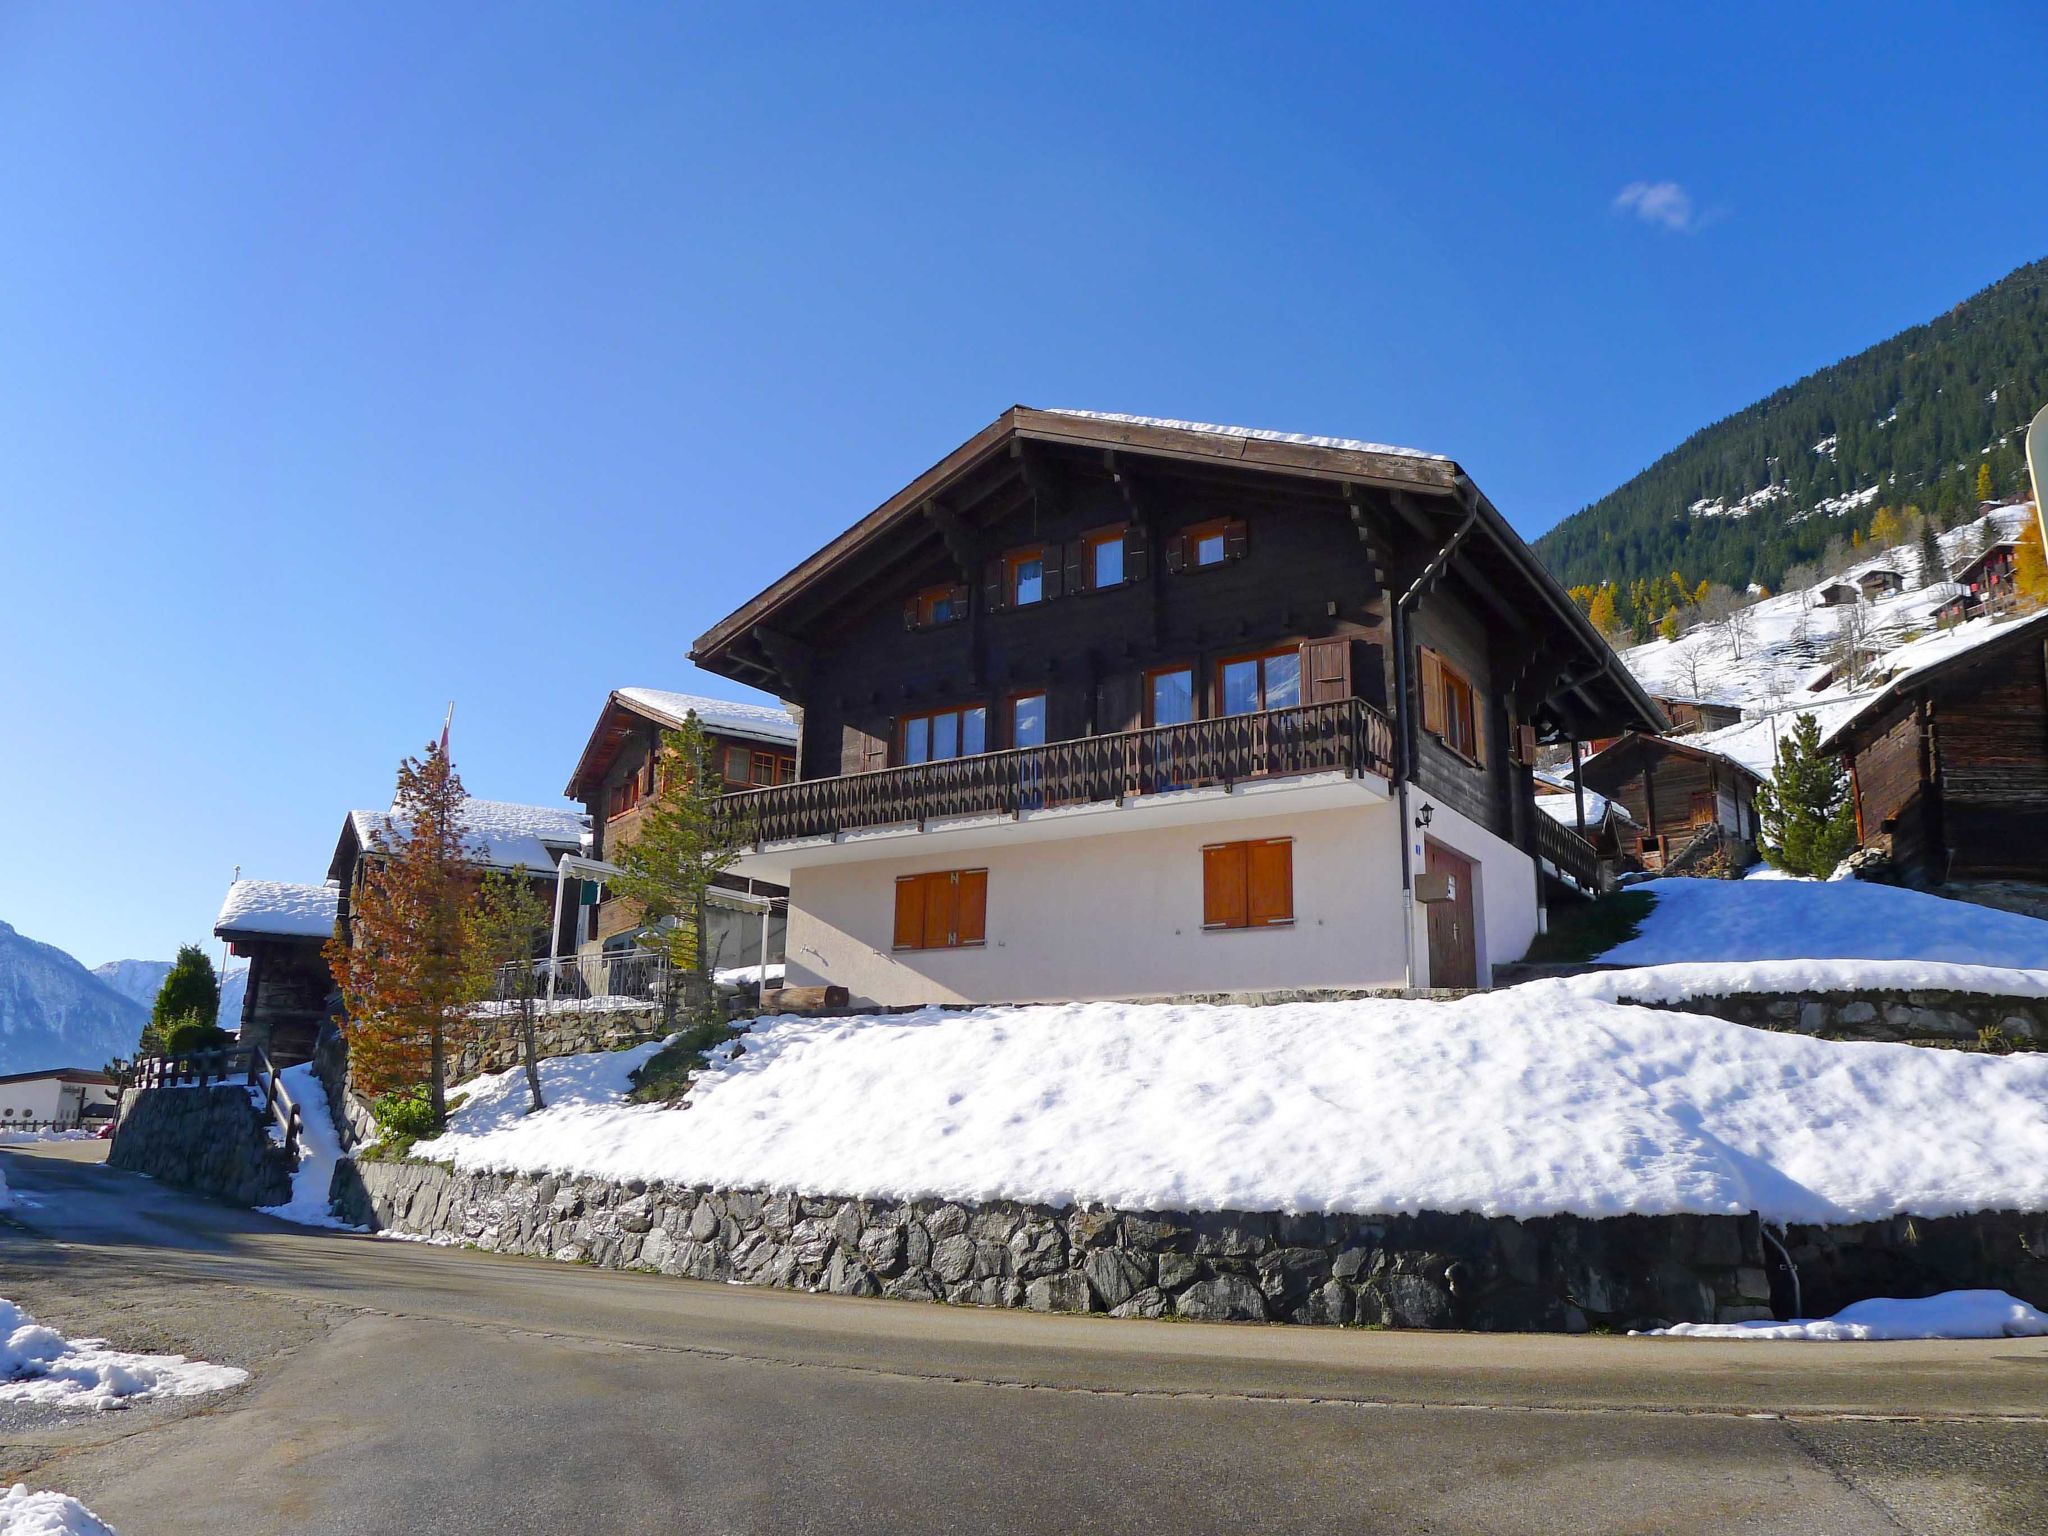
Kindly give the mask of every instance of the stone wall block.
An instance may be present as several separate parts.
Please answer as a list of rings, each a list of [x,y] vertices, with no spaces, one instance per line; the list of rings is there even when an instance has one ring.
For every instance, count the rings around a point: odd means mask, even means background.
[[[933,1274],[949,1287],[966,1280],[975,1272],[977,1260],[977,1245],[963,1231],[943,1238],[933,1245],[930,1264]]]
[[[1196,1213],[1193,1223],[1195,1236],[1194,1251],[1198,1257],[1248,1260],[1254,1258],[1272,1243],[1271,1218],[1265,1215],[1231,1211],[1211,1213]]]
[[[1067,1268],[1067,1244],[1059,1222],[1035,1218],[1026,1222],[1012,1237],[1008,1245],[1015,1275],[1026,1280],[1048,1276]]]
[[[1233,1274],[1220,1274],[1194,1282],[1175,1298],[1177,1315],[1197,1320],[1214,1321],[1265,1321],[1268,1315],[1265,1296],[1256,1283],[1244,1276]]]
[[[1151,1257],[1123,1249],[1098,1247],[1088,1250],[1081,1260],[1081,1268],[1104,1309],[1112,1311],[1141,1290],[1151,1288],[1155,1273],[1155,1262]]]
[[[1178,1292],[1196,1280],[1201,1272],[1201,1265],[1192,1255],[1178,1252],[1164,1252],[1156,1256],[1158,1284],[1168,1292]]]
[[[969,1213],[957,1204],[941,1203],[933,1206],[924,1218],[923,1224],[934,1244],[966,1234],[969,1226]]]

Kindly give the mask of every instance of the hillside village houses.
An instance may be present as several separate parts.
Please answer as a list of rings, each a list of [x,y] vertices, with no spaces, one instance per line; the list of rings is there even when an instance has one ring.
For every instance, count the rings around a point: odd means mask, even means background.
[[[883,1005],[1238,992],[1271,987],[1485,986],[1495,965],[1519,958],[1541,925],[1546,818],[1534,811],[1531,770],[1539,742],[1663,728],[1659,711],[1572,602],[1453,460],[1381,445],[1140,418],[1013,408],[699,638],[691,657],[706,670],[777,693],[801,712],[797,782],[732,796],[754,839],[738,870],[789,887],[788,978]]]

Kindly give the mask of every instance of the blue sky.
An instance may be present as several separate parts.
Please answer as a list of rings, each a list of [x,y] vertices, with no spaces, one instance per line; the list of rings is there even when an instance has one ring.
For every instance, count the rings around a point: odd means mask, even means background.
[[[879,8],[872,14],[748,7],[743,18],[653,6],[22,4],[0,7],[0,702],[0,917],[93,963],[203,939],[230,874],[320,879],[347,808],[387,802],[396,758],[428,740],[454,698],[456,763],[477,795],[554,802],[608,687],[633,683],[735,693],[682,659],[693,636],[1013,402],[1135,411],[1408,443],[1456,455],[1527,535],[1612,488],[1690,432],[1793,378],[1934,314],[2048,249],[2038,152],[2048,140],[2048,14],[2037,7],[1675,9],[1369,13],[1354,7]]]

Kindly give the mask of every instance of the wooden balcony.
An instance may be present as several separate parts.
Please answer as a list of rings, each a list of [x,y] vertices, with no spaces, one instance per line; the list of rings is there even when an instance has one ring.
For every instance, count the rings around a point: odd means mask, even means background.
[[[1603,863],[1597,850],[1574,830],[1564,826],[1540,810],[1534,817],[1539,855],[1551,863],[1559,873],[1590,895],[1603,894],[1612,884],[1612,872],[1603,868]]]
[[[1121,802],[1131,797],[1311,774],[1391,775],[1393,740],[1388,718],[1361,699],[1250,713],[863,773],[823,778],[730,794],[720,808],[740,823],[740,840],[755,847],[940,818],[1021,814],[1065,806]]]

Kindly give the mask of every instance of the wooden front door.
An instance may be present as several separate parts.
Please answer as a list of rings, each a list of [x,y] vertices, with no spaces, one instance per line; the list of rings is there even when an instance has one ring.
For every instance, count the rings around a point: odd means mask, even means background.
[[[1426,873],[1448,877],[1452,893],[1451,900],[1426,903],[1430,985],[1437,988],[1476,988],[1477,976],[1472,867],[1471,862],[1431,841],[1426,843]]]

